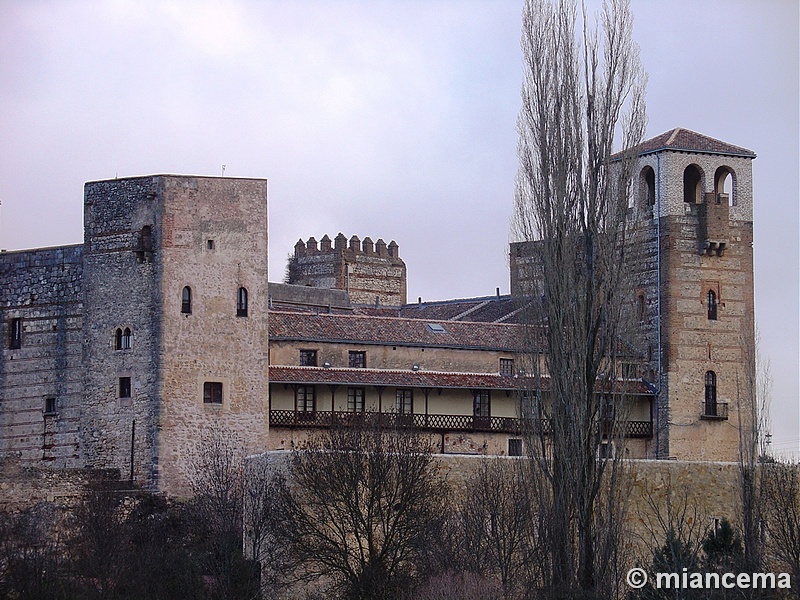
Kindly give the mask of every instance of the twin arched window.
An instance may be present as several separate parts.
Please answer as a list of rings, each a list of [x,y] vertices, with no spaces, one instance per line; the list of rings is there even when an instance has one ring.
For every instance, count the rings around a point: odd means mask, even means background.
[[[128,327],[123,329],[118,327],[115,332],[115,350],[126,350],[132,348],[132,333],[130,328]]]

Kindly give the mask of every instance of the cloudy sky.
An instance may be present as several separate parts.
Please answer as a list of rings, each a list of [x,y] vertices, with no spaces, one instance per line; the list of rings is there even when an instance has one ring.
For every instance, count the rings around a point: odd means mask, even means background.
[[[441,299],[508,292],[507,246],[517,159],[515,122],[520,103],[521,60],[519,46],[521,0],[195,0],[0,0],[0,248],[15,249],[82,242],[82,188],[84,181],[156,173],[221,175],[269,178],[270,280],[281,281],[286,257],[298,239],[325,234],[395,239],[409,271],[409,299]],[[763,353],[770,359],[774,384],[772,412],[775,450],[798,447],[798,204],[798,6],[796,0],[631,0],[643,65],[648,72],[648,137],[681,126],[754,150],[756,308]]]

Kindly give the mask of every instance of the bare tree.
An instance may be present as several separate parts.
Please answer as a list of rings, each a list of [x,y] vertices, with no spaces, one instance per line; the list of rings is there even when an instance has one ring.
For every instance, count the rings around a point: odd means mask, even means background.
[[[430,549],[437,546],[446,515],[449,488],[434,462],[430,443],[412,432],[353,427],[332,430],[311,440],[305,448],[294,452],[287,467],[286,479],[280,478],[281,493],[273,504],[274,510],[283,513],[274,517],[275,528],[270,534],[272,542],[284,547],[295,576],[325,590],[325,596],[355,599],[399,598],[426,574]]]
[[[645,129],[644,92],[645,76],[639,64],[637,47],[632,41],[632,19],[627,0],[604,1],[597,29],[590,28],[584,8],[579,40],[576,2],[568,0],[527,0],[524,11],[522,43],[524,66],[523,100],[519,121],[519,164],[514,223],[518,238],[535,242],[541,269],[540,293],[544,301],[546,349],[540,374],[549,378],[546,400],[538,404],[545,427],[539,427],[528,446],[549,490],[551,581],[552,592],[574,596],[579,589],[587,593],[609,594],[598,589],[598,566],[609,558],[597,540],[610,539],[597,528],[613,526],[614,514],[599,520],[598,501],[603,485],[614,484],[618,460],[596,460],[602,437],[618,438],[621,431],[612,412],[606,411],[598,390],[611,391],[615,362],[624,349],[619,346],[623,320],[630,298],[625,277],[628,197],[631,187],[635,146],[641,141]],[[615,139],[625,151],[615,154]]]
[[[797,463],[776,461],[762,465],[761,472],[764,494],[764,520],[767,536],[767,551],[771,569],[785,569],[790,573],[792,582],[800,582],[800,467]],[[795,584],[793,588],[794,598],[800,598],[800,586]]]
[[[460,514],[463,561],[467,571],[488,578],[493,578],[500,581],[503,599],[520,598],[522,591],[541,578],[537,568],[543,559],[536,528],[534,500],[526,483],[526,466],[523,460],[510,460],[501,458],[486,459],[466,481]]]

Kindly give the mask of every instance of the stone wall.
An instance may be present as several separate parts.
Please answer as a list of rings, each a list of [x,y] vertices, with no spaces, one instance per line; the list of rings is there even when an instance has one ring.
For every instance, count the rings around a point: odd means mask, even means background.
[[[40,462],[59,467],[73,467],[81,465],[78,434],[83,386],[81,381],[82,299],[83,246],[65,246],[53,248],[0,253],[0,322],[2,326],[2,353],[0,357],[0,456],[14,456],[28,463]],[[19,334],[15,341],[15,319]]]

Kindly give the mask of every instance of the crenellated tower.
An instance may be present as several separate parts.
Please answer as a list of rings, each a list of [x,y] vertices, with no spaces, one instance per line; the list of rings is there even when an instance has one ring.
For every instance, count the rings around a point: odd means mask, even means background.
[[[370,237],[365,237],[363,241],[354,235],[349,240],[340,232],[333,241],[325,234],[319,242],[312,236],[306,243],[301,239],[295,244],[294,255],[289,260],[286,283],[315,287],[346,290],[354,304],[361,304],[399,306],[405,303],[407,298],[407,276],[405,263],[399,256],[399,247],[393,239],[387,246],[383,238],[374,243]]]

